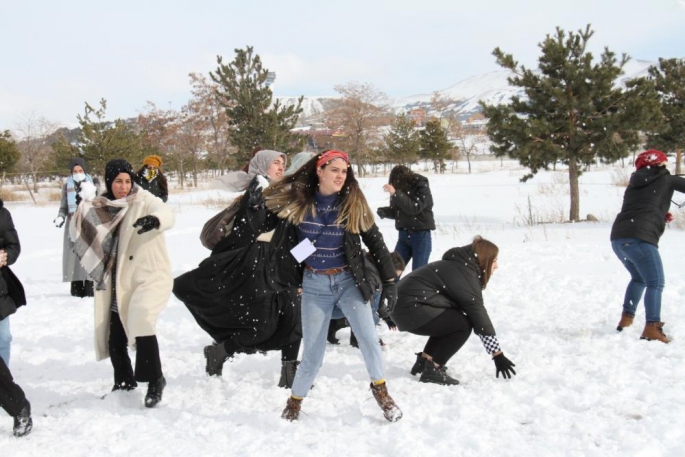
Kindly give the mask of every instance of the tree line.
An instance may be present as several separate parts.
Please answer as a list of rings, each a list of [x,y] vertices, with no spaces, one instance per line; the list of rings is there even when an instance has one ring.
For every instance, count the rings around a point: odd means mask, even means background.
[[[511,71],[510,85],[521,88],[525,96],[513,98],[507,105],[480,104],[487,121],[487,132],[469,132],[454,112],[454,100],[443,99],[436,92],[430,103],[426,122],[418,122],[408,114],[394,114],[386,95],[370,84],[352,82],[334,87],[340,97],[330,100],[320,121],[324,136],[294,129],[302,112],[302,97],[294,104],[286,106],[274,99],[269,84],[269,73],[252,47],[236,49],[233,60],[227,64],[218,55],[216,69],[207,76],[190,73],[191,100],[179,110],[163,109],[150,103],[137,119],[107,121],[105,99],[95,107],[86,102],[84,112],[77,116],[80,127],[75,131],[53,128],[43,119],[28,119],[20,130],[21,138],[16,140],[7,130],[0,137],[0,173],[19,171],[29,175],[35,184],[41,172],[65,169],[69,159],[77,154],[85,158],[93,169],[102,169],[109,158],[122,157],[139,164],[148,153],[162,155],[167,171],[175,172],[182,188],[188,178],[197,186],[198,175],[208,169],[215,172],[243,167],[256,149],[275,149],[290,153],[303,150],[343,149],[350,153],[361,177],[372,165],[400,163],[411,165],[421,160],[432,165],[436,173],[445,171],[447,161],[465,157],[470,170],[470,156],[487,142],[496,157],[512,157],[530,170],[521,180],[531,179],[537,172],[561,164],[568,166],[571,204],[569,220],[579,220],[579,177],[587,166],[598,163],[611,163],[625,159],[644,146],[676,153],[678,174],[685,140],[685,65],[683,59],[663,58],[643,77],[630,80],[623,87],[617,83],[629,58],[606,49],[597,60],[587,48],[593,33],[589,24],[585,29],[570,33],[558,28],[538,45],[541,52],[536,69],[525,68],[498,47],[492,52],[498,65]]]

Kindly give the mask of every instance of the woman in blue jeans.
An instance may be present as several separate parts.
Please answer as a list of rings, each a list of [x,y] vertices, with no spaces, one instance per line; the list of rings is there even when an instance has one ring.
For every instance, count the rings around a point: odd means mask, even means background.
[[[386,419],[393,422],[401,418],[402,413],[388,393],[384,375],[381,351],[370,305],[373,290],[367,279],[361,241],[367,246],[380,273],[383,284],[382,298],[392,306],[396,300],[395,269],[380,232],[374,222],[372,213],[355,179],[346,153],[331,149],[313,158],[292,175],[264,190],[265,203],[267,208],[265,225],[276,227],[272,240],[277,264],[274,274],[283,283],[302,284],[302,310],[303,356],[294,380],[291,395],[282,414],[283,418],[290,421],[298,419],[302,401],[309,391],[322,364],[326,348],[326,339],[332,313],[336,306],[341,309],[357,337],[371,382],[370,388]]]
[[[618,332],[632,325],[638,304],[644,294],[646,324],[640,339],[657,340],[667,344],[670,340],[663,331],[664,322],[661,321],[661,297],[665,283],[663,266],[658,249],[658,243],[665,229],[665,223],[672,221],[672,215],[668,212],[674,191],[685,192],[685,179],[670,174],[666,167],[668,162],[667,157],[663,152],[656,150],[650,150],[640,153],[635,162],[636,170],[631,176],[629,184],[625,192],[622,208],[612,227],[611,236],[612,248],[632,277],[625,292],[622,314],[617,328]]]
[[[390,194],[390,206],[378,208],[377,213],[381,218],[391,218],[395,220],[395,226],[398,231],[398,240],[394,250],[399,253],[407,265],[411,259],[413,271],[428,263],[432,248],[432,240],[431,231],[436,229],[432,210],[433,201],[427,178],[412,171],[404,165],[397,165],[391,170],[388,184],[383,185],[383,190]]]

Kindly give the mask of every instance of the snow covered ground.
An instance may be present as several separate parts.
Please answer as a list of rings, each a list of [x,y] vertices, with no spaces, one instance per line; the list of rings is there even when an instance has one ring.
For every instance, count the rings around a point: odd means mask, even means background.
[[[372,397],[360,352],[348,345],[349,330],[340,331],[341,346],[328,346],[324,365],[296,424],[279,419],[289,392],[276,386],[280,368],[279,354],[240,356],[225,366],[223,379],[205,377],[202,348],[210,342],[181,303],[173,298],[159,320],[158,332],[167,384],[162,404],[151,411],[142,405],[145,388],[101,398],[113,384],[110,362],[94,362],[92,299],[70,298],[68,284],[61,283],[61,230],[51,225],[58,207],[8,203],[24,246],[14,270],[26,287],[30,304],[11,317],[13,340],[11,369],[33,405],[34,432],[23,440],[11,437],[12,418],[0,413],[0,455],[4,456],[204,456],[208,455],[509,456],[685,456],[685,356],[681,348],[685,337],[685,268],[680,264],[685,248],[685,233],[669,227],[660,244],[667,277],[662,312],[666,333],[675,340],[670,345],[640,340],[645,308],[639,307],[635,326],[615,332],[628,275],[613,254],[608,240],[611,223],[620,206],[623,189],[611,184],[619,167],[600,168],[581,176],[581,211],[601,218],[599,223],[524,225],[528,215],[553,220],[568,217],[568,195],[564,171],[544,173],[524,185],[518,182],[524,170],[498,162],[476,162],[473,175],[459,173],[439,176],[429,173],[439,228],[434,233],[433,261],[449,248],[469,243],[474,235],[480,234],[500,246],[499,268],[484,295],[504,353],[516,363],[517,377],[508,381],[495,378],[495,367],[474,336],[447,365],[462,385],[451,387],[422,384],[408,372],[425,338],[378,328],[388,347],[384,353],[389,390],[405,414],[403,420],[393,424],[386,422]],[[175,276],[196,266],[208,253],[197,240],[202,224],[218,210],[201,205],[217,191],[173,193],[169,202],[177,211],[177,225],[166,234]],[[386,177],[360,180],[373,208],[388,202],[381,189]],[[390,250],[398,239],[391,220],[379,222]]]

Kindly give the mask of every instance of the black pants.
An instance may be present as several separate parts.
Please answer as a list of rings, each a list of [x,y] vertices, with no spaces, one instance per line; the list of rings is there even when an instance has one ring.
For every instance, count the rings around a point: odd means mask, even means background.
[[[447,309],[441,315],[424,325],[409,332],[417,335],[430,336],[423,350],[424,354],[430,355],[435,363],[440,365],[444,365],[458,352],[468,339],[473,328],[471,323],[463,313],[457,310],[451,309]]]
[[[73,296],[82,298],[87,297],[94,297],[93,285],[93,281],[71,281],[71,295]]]
[[[132,367],[131,360],[128,354],[128,340],[118,313],[110,312],[110,334],[108,343],[111,363],[114,369],[114,380],[116,384],[129,383],[133,380],[140,382],[154,382],[163,376],[158,343],[155,335],[136,338],[136,358],[135,375]]]
[[[26,398],[23,391],[13,380],[13,378],[9,369],[2,358],[0,358],[0,406],[11,416],[17,416],[26,404]]]

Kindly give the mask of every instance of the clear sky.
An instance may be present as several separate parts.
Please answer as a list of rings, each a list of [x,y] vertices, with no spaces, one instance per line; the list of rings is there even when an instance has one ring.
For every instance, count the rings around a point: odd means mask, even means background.
[[[557,26],[576,31],[590,22],[596,33],[590,43],[596,55],[606,46],[619,54],[625,52],[635,59],[656,61],[659,57],[685,57],[685,0],[413,0],[169,0],[165,1],[127,0],[0,0],[0,130],[13,129],[29,115],[44,117],[61,125],[73,126],[86,101],[96,105],[100,98],[108,99],[108,118],[131,117],[142,111],[149,100],[161,107],[178,109],[189,100],[188,73],[195,72],[206,74],[216,68],[216,55],[223,55],[225,63],[233,59],[234,49],[252,45],[267,67],[278,74],[273,89],[276,96],[307,95],[335,95],[334,86],[354,80],[370,83],[393,98],[441,90],[467,77],[499,69],[490,53],[497,45],[521,62],[533,67],[539,54],[538,43]]]

